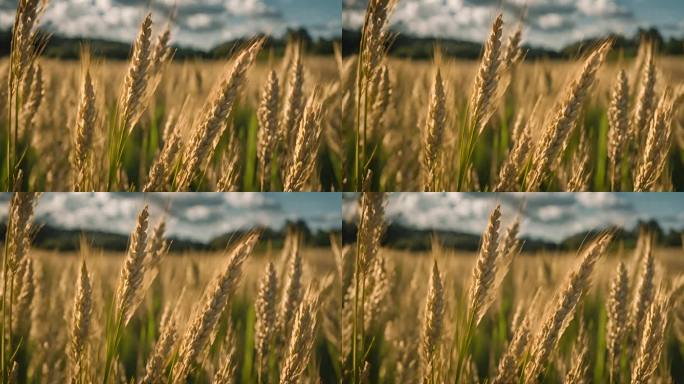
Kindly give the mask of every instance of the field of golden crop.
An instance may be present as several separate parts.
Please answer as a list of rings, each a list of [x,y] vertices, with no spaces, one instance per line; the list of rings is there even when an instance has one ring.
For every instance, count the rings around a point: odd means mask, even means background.
[[[168,66],[138,123],[128,138],[121,162],[121,175],[126,182],[113,190],[140,190],[149,182],[151,169],[168,139],[169,130],[176,129],[182,145],[188,146],[194,132],[194,125],[206,108],[202,106],[211,96],[211,92],[231,62],[201,61],[173,61]],[[25,174],[31,175],[25,182],[28,188],[34,190],[67,191],[76,189],[73,183],[75,170],[73,158],[76,152],[76,134],[82,71],[80,62],[41,59],[43,96],[30,132],[31,142],[24,162]],[[275,59],[271,65],[265,53],[249,73],[243,90],[208,161],[203,180],[190,189],[216,190],[221,176],[234,171],[232,183],[226,190],[281,190],[288,152],[274,158],[273,173],[266,178],[262,188],[258,135],[260,126],[257,116],[257,110],[270,72],[273,68],[281,79],[287,79],[283,58]],[[95,61],[90,66],[96,99],[97,120],[90,139],[92,149],[88,149],[90,187],[81,190],[104,190],[108,157],[103,155],[108,151],[107,125],[116,106],[118,95],[126,73],[127,63],[112,61]],[[323,129],[318,155],[313,159],[314,167],[310,180],[311,190],[339,189],[334,167],[337,157],[329,126]],[[335,64],[331,57],[303,57],[305,95],[316,88],[327,109],[333,102],[334,92],[328,79],[334,78]],[[148,190],[173,190],[171,184],[180,167],[177,163],[181,158],[176,154],[164,182]],[[236,163],[227,163],[229,156],[237,156]],[[6,123],[8,115],[4,112],[1,121]]]
[[[608,39],[584,48],[573,61],[526,60],[521,40],[526,32],[516,20],[506,20],[500,15],[494,20],[479,63],[454,60],[442,54],[437,43],[432,62],[394,59],[386,53],[393,36],[388,27],[396,0],[369,2],[358,55],[346,57],[342,76],[343,123],[345,135],[345,190],[406,191],[668,191],[684,189],[682,154],[682,99],[684,88],[681,58],[660,56],[652,42],[643,41],[635,57],[612,47],[613,41]]]
[[[4,61],[0,75],[4,87],[0,92],[0,145],[0,188],[4,190],[142,191],[209,190],[214,191],[269,190],[299,191],[339,190],[341,183],[338,134],[339,88],[335,57],[308,57],[303,42],[291,41],[282,56],[266,48],[266,37],[255,37],[234,48],[232,56],[210,62],[174,60],[170,25],[153,25],[150,13],[143,19],[128,62],[97,62],[86,45],[78,63],[49,60],[40,56],[47,36],[38,33],[37,17],[43,9],[37,2],[19,2],[9,58]]]
[[[366,193],[361,197],[356,242],[349,244],[351,278],[347,283],[341,311],[343,344],[342,382],[371,383],[389,382],[460,383],[626,383],[681,382],[684,351],[682,287],[682,248],[658,248],[655,236],[643,229],[635,249],[628,248],[609,231],[589,237],[578,251],[520,253],[519,222],[515,219],[505,228],[502,217],[516,213],[495,208],[483,233],[479,252],[471,253],[443,249],[436,238],[430,253],[395,251],[379,247],[383,231],[383,198],[380,194]]]
[[[150,216],[147,205],[139,213],[135,227],[131,229],[128,252],[112,253],[90,248],[84,239],[77,254],[31,250],[32,216],[36,196],[16,193],[11,200],[6,236],[3,246],[2,313],[2,382],[41,383],[106,383],[125,382],[164,383],[300,382],[302,377],[317,377],[316,368],[321,362],[318,351],[327,344],[319,335],[318,313],[330,287],[335,269],[329,250],[304,247],[295,231],[289,234],[282,249],[273,247],[273,243],[260,240],[258,232],[251,232],[235,240],[225,252],[168,254],[164,220]],[[261,283],[266,270],[270,272],[268,284]]]
[[[365,193],[361,197],[356,239],[344,245],[332,234],[330,248],[308,248],[296,232],[289,232],[282,247],[260,239],[256,231],[235,239],[225,252],[167,254],[163,222],[141,209],[125,254],[90,249],[84,241],[78,253],[59,253],[30,249],[33,195],[15,194],[12,200],[3,257],[3,371],[8,381],[32,383],[90,382],[195,383],[405,383],[409,382],[506,383],[616,383],[681,382],[684,353],[684,263],[681,248],[660,248],[655,237],[644,229],[634,250],[607,231],[588,239],[578,251],[521,253],[517,220],[504,229],[499,206],[492,213],[477,253],[443,249],[436,238],[430,252],[409,252],[380,247],[385,225],[383,194]]]

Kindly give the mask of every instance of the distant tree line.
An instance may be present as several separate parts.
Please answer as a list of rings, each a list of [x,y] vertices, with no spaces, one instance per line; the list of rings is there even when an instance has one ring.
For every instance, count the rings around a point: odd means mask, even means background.
[[[390,248],[414,251],[429,251],[433,240],[435,236],[440,245],[447,249],[454,249],[466,251],[477,251],[480,246],[480,235],[460,231],[433,229],[417,229],[393,222],[387,228],[382,240],[382,245]],[[680,247],[682,243],[682,231],[664,231],[657,222],[653,221],[640,222],[633,230],[615,229],[615,244],[621,242],[627,248],[633,248],[636,244],[640,228],[648,228],[656,237],[658,246],[671,247]],[[523,237],[523,251],[553,250],[566,251],[581,249],[582,244],[586,243],[586,239],[598,234],[598,230],[592,230],[571,235],[559,242],[553,242],[531,237]],[[343,241],[348,244],[356,241],[356,224],[344,221],[342,228]]]
[[[84,241],[95,249],[103,249],[109,251],[122,252],[126,251],[129,243],[129,235],[108,232],[83,229],[66,229],[44,224],[39,224],[32,240],[32,247],[43,249],[59,251],[75,251],[79,249],[82,241]],[[330,247],[330,233],[323,231],[312,231],[304,221],[289,222],[282,230],[274,230],[266,228],[261,228],[261,241],[258,246],[264,246],[268,244],[276,249],[282,247],[288,228],[298,230],[305,245],[315,247]],[[238,230],[217,236],[205,243],[191,240],[170,237],[170,252],[197,251],[218,251],[226,249],[234,240],[245,234],[247,230]],[[0,223],[0,244],[5,240],[6,223]]]
[[[79,59],[82,45],[88,45],[95,57],[111,59],[127,60],[130,56],[132,42],[121,42],[103,39],[89,38],[74,38],[66,37],[55,34],[42,34],[48,39],[42,56],[51,58],[70,59]],[[269,55],[282,56],[288,41],[295,40],[301,41],[307,53],[315,55],[329,55],[333,53],[334,45],[340,39],[313,38],[305,28],[291,28],[281,37],[267,37],[262,54]],[[240,38],[221,43],[206,51],[185,47],[175,46],[175,59],[218,59],[227,57],[247,42],[247,38]],[[0,56],[6,56],[10,53],[11,37],[11,30],[0,31]]]
[[[431,59],[434,54],[434,49],[437,45],[446,56],[474,60],[480,57],[482,50],[482,43],[449,38],[419,37],[401,33],[391,40],[387,50],[391,56],[416,59]],[[661,54],[670,55],[684,55],[684,38],[671,37],[666,40],[656,28],[640,29],[631,37],[614,34],[607,36],[614,40],[612,54],[627,57],[635,57],[640,41],[647,39],[653,42]],[[559,50],[555,50],[525,45],[526,59],[566,59],[575,58],[588,50],[595,48],[599,41],[606,39],[605,37],[581,40],[567,45]],[[344,29],[342,33],[343,47],[343,55],[352,55],[358,53],[360,38],[360,31]]]

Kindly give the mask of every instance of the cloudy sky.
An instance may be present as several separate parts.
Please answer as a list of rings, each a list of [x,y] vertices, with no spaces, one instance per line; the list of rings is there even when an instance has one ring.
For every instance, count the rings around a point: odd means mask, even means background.
[[[423,229],[448,229],[473,233],[481,233],[486,226],[490,213],[498,203],[502,206],[503,221],[507,223],[514,219],[521,206],[526,208],[522,215],[521,234],[551,241],[559,241],[570,235],[583,231],[615,225],[630,229],[640,220],[656,219],[665,229],[684,229],[684,195],[675,193],[478,193],[392,193],[389,198],[386,214],[391,221]],[[342,216],[347,220],[356,216],[357,208],[355,195],[345,193]]]
[[[36,221],[71,229],[92,229],[127,234],[134,228],[138,212],[147,203],[150,207],[150,212],[154,222],[164,214],[167,223],[168,233],[172,236],[206,242],[216,236],[233,230],[262,226],[279,229],[288,221],[303,219],[311,229],[341,229],[340,193],[230,193],[156,193],[152,194],[132,193],[43,193],[36,208]],[[10,194],[0,192],[0,218],[6,218]]]
[[[495,15],[499,12],[504,12],[504,21],[510,26],[516,24],[522,9],[527,6],[527,16],[524,34],[525,43],[553,48],[558,48],[570,42],[589,37],[601,36],[609,32],[616,32],[630,35],[639,27],[655,26],[666,36],[684,36],[684,1],[680,0],[400,0],[392,21],[394,27],[397,31],[423,36],[451,37],[465,40],[482,41],[486,38]],[[357,27],[362,23],[367,0],[343,0],[343,26],[352,28]]]
[[[142,19],[148,10],[153,12],[155,22],[162,24],[175,6],[177,16],[173,32],[173,40],[175,44],[205,49],[224,41],[238,37],[250,36],[258,32],[263,32],[281,35],[287,27],[306,27],[313,36],[339,36],[341,32],[341,0],[51,0],[43,20],[48,29],[69,36],[99,37],[129,42],[134,39]],[[7,28],[12,26],[17,0],[0,0],[0,27]]]

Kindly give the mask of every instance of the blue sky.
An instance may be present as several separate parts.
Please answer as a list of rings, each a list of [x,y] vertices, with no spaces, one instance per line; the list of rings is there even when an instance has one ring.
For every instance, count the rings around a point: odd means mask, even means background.
[[[341,229],[340,193],[156,193],[152,194],[132,193],[43,193],[36,208],[36,221],[70,229],[92,229],[127,234],[134,228],[137,215],[144,205],[148,203],[153,221],[165,215],[169,235],[200,241],[207,241],[216,236],[230,231],[258,226],[279,229],[288,221],[303,220],[314,230]],[[0,193],[0,218],[5,218],[11,194]]]
[[[572,234],[613,225],[632,229],[639,220],[657,220],[664,229],[684,230],[684,194],[678,193],[392,193],[386,211],[389,220],[422,229],[447,229],[481,234],[487,223],[490,214],[496,204],[501,204],[504,222],[508,222],[514,218],[522,205],[526,207],[522,215],[521,234],[552,241],[559,241]],[[347,219],[355,217],[357,207],[353,194],[345,194],[342,216]]]
[[[504,12],[504,21],[509,27],[516,24],[521,10],[526,6],[528,15],[525,26],[524,39],[527,44],[557,48],[579,39],[604,35],[609,32],[614,32],[631,35],[639,27],[655,26],[666,36],[684,36],[684,1],[680,0],[400,0],[392,20],[393,26],[397,31],[425,36],[449,37],[477,41],[482,41],[486,38],[495,15],[499,12]],[[354,27],[361,24],[367,0],[343,0],[343,26]]]
[[[163,23],[172,8],[176,7],[177,17],[173,32],[173,41],[181,45],[205,49],[224,41],[238,37],[251,36],[259,32],[281,35],[287,27],[305,26],[314,36],[339,36],[341,32],[341,0],[52,0],[44,17],[44,23],[48,29],[70,36],[98,37],[124,41],[132,41],[145,14],[150,9],[153,13],[155,22]],[[0,26],[6,28],[12,24],[17,0],[0,0]]]

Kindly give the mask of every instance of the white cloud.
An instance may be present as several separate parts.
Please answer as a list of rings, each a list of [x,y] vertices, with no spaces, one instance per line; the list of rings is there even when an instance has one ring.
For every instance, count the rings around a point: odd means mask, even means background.
[[[386,212],[389,221],[423,229],[441,229],[480,234],[486,227],[489,216],[496,204],[500,204],[502,213],[502,228],[518,215],[522,216],[521,231],[523,235],[554,241],[559,241],[570,235],[588,230],[616,226],[631,229],[639,220],[648,220],[654,218],[670,228],[684,228],[684,214],[670,219],[665,215],[671,213],[641,205],[642,199],[635,197],[628,199],[623,195],[611,193],[419,193],[391,193],[389,197]],[[355,199],[349,198],[343,201],[343,216],[347,221],[356,216],[357,206]],[[672,200],[667,200],[662,204],[671,204]],[[523,213],[518,212],[524,206]]]
[[[488,37],[495,15],[503,11],[505,23],[505,30],[516,24],[521,14],[526,11],[526,26],[523,36],[524,43],[530,43],[534,45],[558,48],[575,39],[604,35],[610,32],[631,33],[639,26],[634,20],[632,12],[614,0],[505,0],[501,1],[483,0],[403,0],[398,3],[395,14],[391,17],[391,25],[401,33],[423,36],[434,36],[482,42]],[[345,1],[343,8],[343,26],[347,28],[357,28],[362,24],[366,0]]]
[[[315,35],[330,31],[318,31],[317,26],[324,25],[332,20],[339,24],[340,14],[330,4],[322,3],[322,9],[314,20],[302,14],[288,13],[279,8],[286,5],[266,0],[75,0],[49,1],[43,20],[43,26],[48,30],[71,37],[88,37],[112,39],[129,43],[136,37],[141,22],[147,12],[152,12],[154,23],[160,27],[166,23],[168,16],[174,12],[175,18],[172,41],[176,44],[201,48],[209,48],[228,39],[253,35],[259,33],[269,33],[280,35],[290,26],[305,26]],[[0,27],[7,28],[13,24],[15,10],[13,5],[5,4],[0,10]],[[339,35],[339,30],[333,35]]]
[[[202,241],[206,241],[225,232],[256,227],[266,227],[278,230],[288,221],[304,220],[311,230],[339,229],[341,224],[339,204],[339,195],[331,194],[312,195],[297,194],[290,196],[283,194],[236,193],[156,193],[152,194],[132,193],[45,193],[41,197],[36,208],[36,221],[70,229],[88,229],[127,234],[133,230],[139,212],[147,203],[152,223],[163,217],[167,222],[167,232],[172,236]],[[0,194],[0,218],[4,218],[9,204],[9,194]]]

